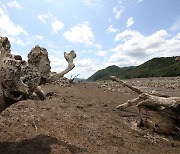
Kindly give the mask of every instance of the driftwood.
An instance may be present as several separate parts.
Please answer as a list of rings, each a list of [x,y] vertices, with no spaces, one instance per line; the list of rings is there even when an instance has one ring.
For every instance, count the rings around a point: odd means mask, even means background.
[[[136,98],[132,100],[129,100],[125,103],[118,106],[117,105],[117,109],[121,109],[121,110],[131,106],[136,105],[143,100],[146,99],[145,94],[153,96],[162,97],[166,98],[170,97],[170,96],[156,92],[157,91],[146,92],[139,89],[128,84],[114,76],[111,76],[110,79],[114,81],[118,82],[124,86],[128,87],[129,88],[138,94],[139,94],[139,98]]]
[[[174,130],[175,129],[179,129],[180,115],[180,97],[171,97],[167,95],[161,94],[157,92],[148,92],[150,93],[141,90],[126,83],[114,76],[111,76],[110,79],[112,79],[112,80],[120,83],[124,86],[128,87],[129,88],[138,94],[139,94],[139,97],[131,100],[128,100],[127,102],[116,107],[118,109],[123,110],[131,106],[132,106],[136,105],[139,111],[140,118],[141,120],[141,124],[145,125],[146,124],[147,126],[147,123],[152,126],[155,130],[163,132],[168,133]],[[156,118],[156,122],[151,120],[152,121],[147,122],[147,116],[145,120],[143,118],[142,110],[144,110],[147,112],[153,112],[152,117],[154,113],[158,114],[156,116],[160,117],[158,122]]]
[[[61,78],[67,73],[72,70],[75,66],[75,63],[74,65],[73,61],[76,57],[76,54],[73,50],[69,53],[64,52],[64,57],[68,63],[68,64],[67,68],[63,71],[59,73],[55,74],[51,76],[49,81],[47,82],[53,82],[59,79],[60,78]]]
[[[16,60],[17,57],[11,54],[10,45],[8,38],[4,37],[0,37],[0,112],[4,110],[4,109],[8,107],[12,104],[23,99],[27,98],[28,94],[28,86],[23,83],[21,79],[21,62],[20,60]]]
[[[114,76],[110,76],[110,79],[114,81],[116,81],[123,85],[124,86],[125,86],[131,89],[137,93],[139,94],[143,93],[143,91],[139,89],[129,85],[121,80]]]
[[[64,57],[65,59],[68,63],[68,65],[66,69],[59,73],[52,73],[51,70],[50,61],[48,55],[48,53],[46,49],[41,47],[37,45],[32,49],[28,55],[28,65],[31,66],[37,70],[40,76],[40,84],[43,84],[56,81],[63,77],[66,74],[72,70],[75,66],[75,63],[74,65],[73,61],[76,57],[76,53],[72,50],[70,53],[64,52]]]
[[[46,83],[50,78],[51,74],[51,73],[50,69],[51,71],[50,61],[48,55],[48,53],[46,49],[41,47],[37,45],[33,48],[32,49],[28,55],[28,60],[27,64],[31,67],[35,69],[37,69],[35,70],[39,73],[40,79],[40,84]]]
[[[44,100],[46,97],[45,93],[42,90],[40,86],[41,84],[49,82],[53,82],[61,78],[75,67],[73,61],[76,56],[76,54],[73,50],[69,53],[64,52],[64,56],[67,62],[68,62],[68,66],[65,70],[60,73],[57,73],[53,74],[50,70],[51,68],[47,50],[38,46],[35,46],[28,55],[28,62],[24,61],[20,55],[15,55],[11,54],[11,49],[10,51],[11,46],[9,41],[7,37],[0,37],[0,112],[1,112],[8,107],[13,104],[19,101],[27,99],[32,98],[35,96],[41,100]]]

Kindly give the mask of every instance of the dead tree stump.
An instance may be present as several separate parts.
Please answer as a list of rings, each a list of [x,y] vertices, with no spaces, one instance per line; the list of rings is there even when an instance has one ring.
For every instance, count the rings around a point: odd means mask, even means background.
[[[128,100],[127,102],[116,107],[118,109],[123,110],[131,106],[132,106],[136,105],[139,111],[139,114],[141,122],[140,123],[145,126],[150,127],[159,132],[167,133],[171,133],[171,132],[176,130],[180,131],[180,124],[179,126],[180,120],[180,97],[172,97],[156,92],[151,92],[149,93],[141,90],[126,83],[114,76],[111,76],[110,79],[114,81],[118,82],[134,91],[135,92],[139,94],[139,97],[131,100]],[[145,111],[149,113],[151,117],[151,119],[145,118],[143,118],[142,110],[143,111]]]

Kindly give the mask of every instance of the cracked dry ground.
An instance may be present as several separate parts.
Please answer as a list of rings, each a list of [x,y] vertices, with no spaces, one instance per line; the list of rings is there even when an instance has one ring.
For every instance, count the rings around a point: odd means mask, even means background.
[[[48,98],[44,101],[25,100],[13,105],[1,113],[0,118],[0,153],[4,154],[8,153],[13,154],[53,154],[84,153],[82,154],[91,153],[108,154],[112,153],[114,154],[118,153],[123,154],[131,153],[136,154],[147,153],[159,154],[172,153],[170,154],[180,153],[180,137],[176,135],[170,135],[166,136],[162,134],[157,134],[150,130],[144,130],[136,128],[136,123],[139,119],[136,107],[131,107],[125,112],[116,110],[116,106],[138,96],[132,93],[131,91],[121,86],[118,90],[112,92],[101,88],[102,83],[82,83],[71,85],[71,87],[60,87],[56,85],[45,85],[42,87],[45,92],[49,93]],[[180,95],[180,91],[177,90],[175,94]]]

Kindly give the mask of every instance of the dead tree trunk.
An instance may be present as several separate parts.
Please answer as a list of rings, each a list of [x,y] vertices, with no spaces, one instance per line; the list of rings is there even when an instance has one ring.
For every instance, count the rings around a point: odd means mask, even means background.
[[[159,121],[156,121],[156,124],[153,120],[153,126],[156,130],[167,133],[171,132],[172,130],[178,128],[179,130],[180,114],[180,97],[171,97],[157,92],[153,92],[149,93],[141,90],[126,83],[114,76],[111,76],[110,79],[112,79],[112,80],[120,83],[124,86],[128,87],[129,88],[135,92],[139,94],[139,97],[131,100],[129,100],[125,103],[118,106],[115,108],[122,110],[131,106],[132,106],[136,105],[139,110],[139,114],[141,119],[141,123],[145,124],[146,123],[147,125],[147,118],[144,122],[142,115],[142,109],[146,111],[147,112],[155,112],[160,117]],[[161,119],[167,119],[166,121]],[[163,125],[162,123],[163,120]]]
[[[8,107],[13,104],[19,101],[26,99],[28,99],[30,95],[34,92],[35,92],[37,96],[41,99],[45,99],[45,96],[42,90],[38,86],[40,82],[40,78],[37,71],[34,71],[23,67],[22,57],[18,55],[12,55],[11,52],[10,48],[11,46],[9,41],[7,37],[0,37],[0,112],[1,112]],[[24,77],[27,75],[29,77]],[[24,71],[23,72],[23,68],[24,68]]]
[[[114,81],[116,81],[123,85],[124,86],[128,87],[129,88],[139,94],[143,93],[143,91],[139,89],[129,85],[121,80],[114,76],[110,76],[110,79]]]
[[[140,94],[144,94],[144,93],[148,94],[148,93],[139,89],[128,84],[114,76],[110,76],[110,79],[114,81],[118,82],[124,86],[129,88],[135,92],[140,95],[140,97],[132,100],[129,100],[125,103],[118,106],[117,105],[117,109],[124,109],[131,106],[136,105],[141,101],[144,100]],[[167,98],[170,96],[163,94],[159,93],[155,91],[151,91],[149,94],[149,95],[161,97]]]

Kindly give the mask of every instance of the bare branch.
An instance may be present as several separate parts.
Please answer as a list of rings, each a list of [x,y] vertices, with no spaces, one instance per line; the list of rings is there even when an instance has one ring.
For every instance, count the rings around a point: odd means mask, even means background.
[[[76,57],[76,54],[73,50],[69,53],[64,52],[64,57],[68,63],[68,67],[63,71],[52,76],[50,80],[50,82],[56,81],[57,80],[62,77],[70,71],[75,67],[75,63],[74,65],[73,61]]]

